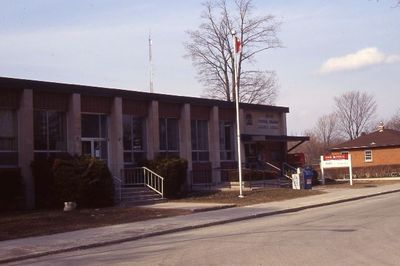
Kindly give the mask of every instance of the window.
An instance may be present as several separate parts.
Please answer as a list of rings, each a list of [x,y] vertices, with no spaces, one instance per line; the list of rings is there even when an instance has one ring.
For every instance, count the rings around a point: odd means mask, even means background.
[[[372,162],[373,160],[372,154],[372,150],[367,150],[364,152],[365,162]]]
[[[82,139],[82,154],[87,155],[106,161],[108,157],[107,126],[107,115],[103,114],[82,114],[81,119]]]
[[[0,110],[0,166],[17,166],[18,162],[17,134],[17,121],[16,112],[12,110]]]
[[[174,155],[178,156],[179,154],[179,134],[178,119],[174,118],[160,118],[159,121],[159,131],[160,153],[166,155]]]
[[[34,111],[34,145],[35,157],[41,157],[45,158],[51,155],[57,155],[57,153],[64,152],[66,151],[66,130],[65,113],[57,111]]]
[[[192,160],[195,161],[208,161],[209,159],[208,140],[208,121],[204,120],[192,120],[191,123],[191,130],[192,152]]]
[[[127,165],[134,165],[144,161],[146,157],[145,154],[145,120],[140,117],[134,117],[130,115],[123,115],[123,137],[124,159],[124,163]]]
[[[234,131],[232,122],[221,121],[219,125],[220,127],[219,133],[220,145],[220,156],[221,160],[233,160],[234,154],[234,137],[233,133]]]

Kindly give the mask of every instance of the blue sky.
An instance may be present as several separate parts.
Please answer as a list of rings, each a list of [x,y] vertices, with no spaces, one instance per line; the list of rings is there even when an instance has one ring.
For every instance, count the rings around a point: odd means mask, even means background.
[[[148,35],[151,28],[153,43],[154,69],[154,92],[178,95],[201,96],[203,87],[197,82],[195,70],[189,60],[183,57],[185,53],[183,42],[187,40],[186,30],[195,29],[200,23],[201,1],[189,0],[181,1],[149,0],[145,1],[67,0],[0,0],[0,76],[41,80],[149,91]],[[362,90],[374,95],[378,104],[378,119],[388,119],[399,108],[400,90],[400,7],[394,8],[396,0],[336,0],[272,1],[254,0],[257,14],[274,14],[282,23],[279,34],[284,48],[270,50],[259,56],[255,68],[276,71],[280,86],[277,104],[289,107],[288,124],[289,133],[298,134],[313,126],[317,118],[332,111],[334,97],[350,90]]]

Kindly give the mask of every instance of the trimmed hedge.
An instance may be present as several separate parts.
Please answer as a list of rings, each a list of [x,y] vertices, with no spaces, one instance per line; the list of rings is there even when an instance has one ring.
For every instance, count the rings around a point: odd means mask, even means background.
[[[183,196],[183,186],[185,182],[186,178],[187,168],[187,161],[183,159],[176,157],[159,157],[154,160],[149,162],[149,168],[164,178],[164,197],[169,198],[178,198]]]

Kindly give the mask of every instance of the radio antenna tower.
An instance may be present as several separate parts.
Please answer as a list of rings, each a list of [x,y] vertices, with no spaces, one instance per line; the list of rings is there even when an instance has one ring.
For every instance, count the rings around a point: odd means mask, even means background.
[[[154,92],[153,85],[153,70],[152,53],[152,46],[151,31],[149,31],[149,40],[148,38],[149,44],[149,57],[150,73],[150,92],[152,93]]]

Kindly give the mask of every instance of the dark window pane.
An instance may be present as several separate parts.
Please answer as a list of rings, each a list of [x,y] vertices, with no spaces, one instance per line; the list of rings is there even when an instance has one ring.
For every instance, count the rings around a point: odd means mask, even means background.
[[[44,111],[35,111],[34,114],[34,149],[37,150],[47,150],[47,113]]]
[[[0,110],[0,150],[10,151],[14,151],[17,150],[17,139],[16,118],[16,114],[14,111],[10,110]]]
[[[144,120],[141,118],[133,118],[132,123],[133,141],[132,145],[133,144],[132,148],[133,150],[142,151],[144,150],[144,125]]]
[[[192,150],[196,150],[198,149],[197,136],[197,122],[196,120],[192,120],[191,123],[191,136]]]
[[[198,121],[198,149],[201,150],[208,150],[208,123],[209,122],[201,120],[203,121]]]
[[[132,148],[132,132],[131,127],[132,129],[131,120],[131,116],[127,115],[124,115],[123,118],[123,149],[126,150],[131,150]]]
[[[14,166],[18,165],[18,153],[16,152],[0,152],[0,165],[3,166]]]
[[[132,160],[132,153],[130,152],[124,152],[124,163],[130,163],[134,162]]]
[[[140,165],[138,166],[142,166],[143,164],[146,160],[146,154],[143,152],[134,152],[134,160],[135,164]]]
[[[100,137],[102,138],[106,138],[108,136],[107,131],[107,116],[105,115],[99,115],[100,123]]]
[[[100,137],[100,130],[99,119],[99,115],[87,114],[82,114],[81,119],[82,137],[89,137],[96,138]]]
[[[49,143],[48,150],[66,150],[65,128],[65,121],[64,114],[60,112],[47,112],[48,114],[48,135],[49,133],[48,139]]]
[[[168,139],[167,143],[168,147],[168,150],[179,150],[179,137],[178,120],[176,119],[168,119],[167,124],[167,133]]]
[[[198,161],[198,152],[192,152],[192,161]]]
[[[209,153],[208,151],[206,152],[199,152],[198,159],[200,161],[208,161],[209,159]]]
[[[159,134],[160,150],[167,150],[167,134],[166,123],[166,119],[159,119]]]

